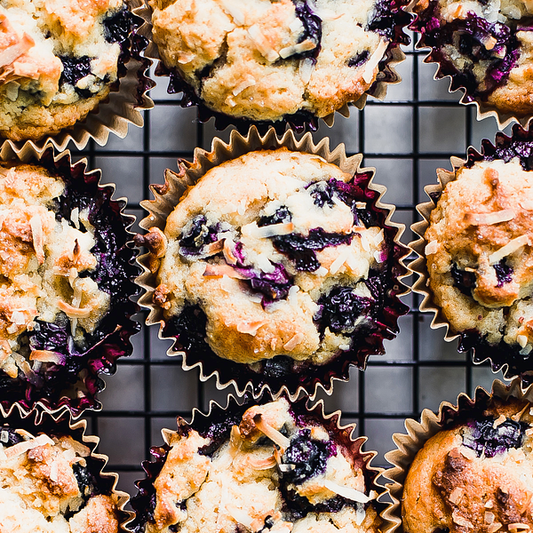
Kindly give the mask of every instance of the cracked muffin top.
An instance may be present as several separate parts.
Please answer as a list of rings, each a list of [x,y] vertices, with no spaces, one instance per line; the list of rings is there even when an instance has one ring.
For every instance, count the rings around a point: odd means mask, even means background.
[[[464,533],[470,531],[485,533],[530,531],[533,527],[533,516],[530,503],[533,493],[533,413],[531,404],[526,401],[514,399],[505,401],[495,399],[487,408],[475,414],[471,413],[461,422],[439,432],[428,440],[418,453],[409,469],[405,482],[402,503],[403,528],[408,533],[431,533],[447,531],[451,533]]]
[[[413,7],[418,16],[411,27],[422,34],[418,45],[433,48],[427,60],[440,63],[439,76],[452,76],[452,91],[460,87],[465,88],[465,101],[475,100],[483,102],[494,109],[518,117],[530,116],[533,111],[533,72],[532,68],[533,52],[533,6],[528,2],[520,0],[470,0],[466,1],[446,0],[419,0]]]
[[[0,386],[3,392],[2,401],[26,399],[30,404],[37,397],[55,402],[79,379],[87,379],[88,390],[80,386],[77,403],[82,402],[85,395],[90,396],[102,387],[95,375],[106,367],[110,369],[115,358],[127,352],[128,338],[136,328],[129,319],[136,307],[127,299],[135,290],[131,278],[136,270],[128,265],[134,253],[124,247],[128,235],[118,202],[109,201],[110,189],[98,189],[96,173],[88,179],[81,171],[77,181],[69,172],[78,173],[80,169],[64,171],[31,164],[0,163]],[[113,342],[113,353],[106,354],[107,362],[99,362],[98,358],[105,352],[108,342]],[[111,310],[123,310],[123,317],[112,317]],[[113,279],[120,274],[122,279]]]
[[[392,76],[384,67],[391,58],[391,50],[408,41],[401,29],[410,19],[401,9],[405,2],[393,0],[317,0],[312,2],[308,0],[149,0],[152,9],[153,37],[164,65],[172,74],[177,85],[172,90],[183,90],[194,100],[202,102],[210,109],[228,116],[259,121],[276,121],[299,112],[305,112],[318,117],[329,115],[349,102],[357,101],[372,89],[375,82]]]
[[[13,140],[38,139],[45,135],[52,135],[82,119],[106,97],[119,76],[119,58],[132,28],[132,16],[123,0],[0,0],[0,135]]]
[[[430,216],[429,226],[424,235],[427,244],[425,250],[430,287],[434,303],[441,308],[453,331],[493,347],[501,347],[509,353],[506,361],[494,354],[500,365],[506,362],[513,366],[514,358],[531,369],[530,354],[533,348],[533,307],[530,296],[533,285],[533,224],[531,214],[533,207],[533,172],[529,169],[527,153],[531,151],[531,142],[514,142],[511,150],[490,155],[484,160],[471,161],[456,170],[454,179],[448,182]]]
[[[384,227],[385,212],[374,207],[376,192],[366,188],[372,172],[362,172],[352,176],[319,156],[280,149],[251,152],[213,168],[188,190],[168,217],[164,231],[154,227],[142,240],[151,250],[151,267],[157,276],[151,301],[165,319],[164,335],[177,337],[179,346],[192,352],[210,352],[221,358],[246,365],[255,372],[261,372],[261,364],[274,373],[297,371],[297,365],[325,365],[341,354],[380,353],[371,340],[388,336],[396,326],[384,327],[389,314],[383,310],[390,303],[393,280],[391,271],[396,252],[392,228]]]
[[[376,497],[365,460],[331,430],[322,425],[318,417],[293,412],[293,407],[284,399],[262,405],[247,406],[238,413],[228,414],[226,420],[209,423],[209,419],[199,427],[181,424],[178,431],[167,433],[168,446],[152,450],[161,461],[150,466],[154,478],[139,483],[143,490],[132,502],[137,514],[132,530],[136,532],[154,533],[215,531],[231,533],[235,531],[293,533],[313,532],[332,533],[340,530],[361,533],[366,531],[377,532],[381,523],[372,502]]]
[[[112,492],[112,480],[102,480],[99,471],[100,466],[90,457],[91,451],[87,446],[69,436],[40,433],[35,435],[23,429],[0,424],[0,512],[1,520],[0,531],[7,533],[16,531],[22,533],[115,533],[119,531],[118,497]]]

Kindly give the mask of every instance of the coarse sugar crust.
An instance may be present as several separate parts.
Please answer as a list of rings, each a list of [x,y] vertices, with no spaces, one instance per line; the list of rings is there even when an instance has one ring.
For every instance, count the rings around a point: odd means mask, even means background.
[[[210,170],[185,194],[166,220],[165,229],[153,228],[140,241],[152,250],[148,258],[149,267],[158,277],[153,281],[152,304],[163,312],[166,336],[177,336],[179,345],[192,353],[209,350],[221,357],[255,369],[256,364],[271,360],[276,367],[280,354],[290,367],[297,364],[324,365],[351,348],[364,351],[363,337],[373,337],[374,312],[383,304],[375,291],[377,284],[387,290],[389,261],[396,253],[387,231],[372,209],[373,202],[360,189],[366,187],[366,178],[358,174],[354,177],[316,155],[282,149],[252,152],[221,164]],[[356,312],[331,326],[330,321],[337,320],[336,304],[329,306],[330,299],[343,307],[342,301],[354,300],[349,308]],[[200,349],[189,339],[203,339]],[[205,330],[196,331],[204,319]],[[287,243],[298,243],[299,248],[291,248]],[[323,325],[319,318],[321,308],[328,309],[322,313]]]
[[[229,0],[178,0],[172,3],[153,0],[149,2],[152,9],[153,37],[166,72],[172,77],[169,89],[189,93],[185,98],[203,104],[213,112],[236,118],[257,121],[276,121],[303,113],[314,117],[326,117],[350,102],[358,101],[375,87],[376,81],[396,81],[397,77],[385,66],[392,58],[400,42],[408,42],[401,29],[408,23],[409,16],[402,11],[403,2],[380,3],[369,0],[363,2],[320,0],[315,2],[284,0],[276,2]]]
[[[412,6],[418,17],[410,27],[421,34],[418,48],[431,47],[431,52],[425,61],[440,63],[436,77],[452,76],[451,90],[462,88],[466,91],[463,101],[468,102],[475,100],[480,103],[482,112],[496,110],[501,120],[514,117],[527,119],[533,112],[533,35],[531,29],[533,6],[520,0],[491,0],[487,2],[447,0],[420,0]]]
[[[136,533],[166,533],[177,528],[188,533],[219,530],[228,531],[242,527],[255,531],[265,527],[277,531],[307,532],[344,530],[358,532],[380,530],[381,520],[377,514],[374,500],[377,495],[373,481],[377,473],[369,468],[369,452],[362,454],[359,443],[350,440],[350,432],[332,428],[330,423],[289,403],[284,398],[253,406],[248,400],[241,408],[234,407],[188,425],[180,420],[178,431],[164,430],[166,446],[152,449],[157,462],[144,465],[149,477],[139,483],[140,493],[131,503],[137,513],[134,522],[127,525]],[[300,453],[308,454],[305,467]]]
[[[131,27],[131,20],[126,3],[121,0],[100,0],[88,2],[80,0],[70,2],[35,0],[3,0],[0,4],[0,100],[0,136],[16,141],[30,139],[37,140],[46,135],[53,135],[83,119],[105,99],[118,82],[122,45],[129,35]]]
[[[533,517],[529,503],[532,497],[533,478],[532,431],[533,419],[531,403],[522,399],[510,398],[506,400],[495,398],[490,401],[485,409],[473,409],[456,413],[443,429],[432,436],[417,453],[408,471],[403,490],[402,507],[403,528],[406,533],[417,532],[422,533],[447,530],[453,533],[476,531],[486,533],[524,531],[533,528]],[[495,443],[499,447],[496,451],[490,447]],[[507,445],[499,445],[500,440],[506,440]]]

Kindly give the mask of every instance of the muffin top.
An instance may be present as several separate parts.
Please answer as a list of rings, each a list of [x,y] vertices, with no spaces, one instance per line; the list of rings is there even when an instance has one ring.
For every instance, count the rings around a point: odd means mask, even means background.
[[[211,531],[232,532],[236,530],[254,531],[303,532],[369,531],[376,532],[381,522],[371,502],[377,495],[371,490],[362,456],[352,452],[313,416],[296,416],[286,400],[280,399],[274,402],[249,407],[238,415],[230,415],[226,421],[195,429],[182,424],[178,432],[168,432],[166,452],[158,449],[157,454],[164,453],[164,464],[152,481],[150,501],[153,510],[137,509],[137,516],[151,516],[145,523],[137,520],[134,532],[165,533],[178,530],[184,533]]]
[[[533,7],[530,3],[520,0],[457,1],[453,0],[419,0],[414,7],[419,16],[412,26],[417,31],[421,33],[420,45],[433,48],[428,59],[440,63],[440,75],[452,75],[452,89],[464,87],[466,101],[480,100],[502,112],[521,117],[533,113],[533,75],[531,68],[533,57],[533,34],[531,26]]]
[[[39,329],[38,321],[53,323],[60,314],[69,320],[74,341],[82,342],[86,333],[92,333],[99,321],[109,308],[110,295],[99,289],[97,282],[86,275],[97,266],[97,258],[91,251],[95,244],[94,229],[88,219],[88,209],[75,211],[69,219],[57,219],[57,200],[64,193],[65,187],[63,180],[48,173],[44,168],[31,165],[12,166],[4,164],[0,166],[0,272],[2,279],[0,286],[0,364],[2,372],[15,379],[21,371],[29,378],[32,374],[32,366],[38,366],[42,363],[61,363],[61,354],[50,350],[34,348],[31,343],[27,346],[27,333]]]
[[[32,533],[37,531],[41,533],[116,533],[119,529],[117,497],[102,487],[98,474],[89,457],[91,452],[87,446],[66,435],[57,436],[41,433],[35,436],[27,431],[3,425],[0,429],[0,502],[1,530],[8,532]]]
[[[105,369],[111,371],[116,358],[132,349],[128,339],[137,327],[130,319],[137,307],[128,299],[136,291],[132,279],[138,270],[130,263],[135,253],[125,245],[129,237],[126,227],[129,219],[122,216],[122,203],[110,200],[112,187],[98,187],[99,173],[85,174],[83,164],[72,166],[64,158],[56,163],[48,161],[51,153],[43,155],[42,164],[0,163],[0,386],[3,392],[1,402],[24,400],[30,405],[36,399],[47,399],[55,405],[63,393],[74,397],[72,407],[83,404],[102,387],[97,374]]]
[[[165,335],[177,336],[183,347],[191,337],[207,340],[208,346],[218,356],[240,363],[252,364],[281,355],[295,361],[322,365],[344,351],[364,346],[364,336],[379,333],[387,283],[388,261],[392,258],[390,237],[380,225],[378,210],[374,210],[363,189],[371,173],[356,174],[355,178],[316,155],[294,152],[284,149],[248,153],[211,169],[186,193],[168,217],[164,233],[154,227],[145,239],[152,243],[152,259],[158,275],[152,303],[161,310],[166,321]]]
[[[533,526],[533,513],[529,503],[533,495],[533,422],[532,407],[527,401],[512,399],[506,402],[494,400],[488,408],[476,415],[439,432],[427,441],[424,446],[417,454],[410,468],[405,481],[402,503],[403,528],[408,533],[432,533],[436,531],[448,531],[452,533],[463,533],[470,531],[484,533],[529,531]]]
[[[84,117],[109,91],[110,85],[118,79],[118,69],[121,44],[129,35],[131,24],[131,17],[123,0],[74,0],[67,2],[56,0],[0,0],[0,135],[16,140],[27,138],[37,139],[47,133],[52,134]]]
[[[459,168],[454,179],[447,184],[430,218],[430,224],[425,234],[427,265],[430,287],[436,304],[441,307],[454,332],[477,331],[484,340],[493,346],[503,342],[517,349],[522,358],[527,357],[533,348],[533,306],[529,297],[533,286],[533,220],[531,214],[533,207],[533,172],[524,168],[519,158],[515,157],[508,160],[478,161],[469,166]]]
[[[407,39],[401,32],[401,20],[409,17],[399,9],[403,2],[380,0],[317,0],[313,2],[306,0],[177,0],[171,1],[149,0],[153,13],[153,37],[164,65],[188,84],[195,96],[209,108],[229,116],[262,121],[275,121],[303,110],[321,118],[330,114],[348,102],[355,101],[371,88],[383,69],[390,49]]]

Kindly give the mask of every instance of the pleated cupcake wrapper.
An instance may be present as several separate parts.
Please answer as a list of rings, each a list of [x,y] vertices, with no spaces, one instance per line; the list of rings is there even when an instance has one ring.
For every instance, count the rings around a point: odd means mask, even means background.
[[[513,123],[519,123],[522,127],[527,128],[533,114],[525,117],[516,117],[511,113],[507,113],[477,98],[472,97],[467,94],[465,87],[461,86],[452,89],[455,75],[445,74],[439,61],[432,58],[432,50],[424,57],[424,63],[433,64],[437,64],[438,68],[433,78],[435,80],[441,80],[445,78],[449,78],[449,83],[448,92],[452,94],[458,91],[463,92],[459,102],[464,105],[474,105],[476,108],[476,120],[480,121],[487,118],[492,117],[496,120],[498,129],[502,130]],[[415,46],[415,50],[426,51],[432,47],[423,43],[423,38],[419,39]],[[406,10],[415,15],[413,9],[418,0],[413,0]],[[420,33],[415,30],[415,35],[420,36]]]
[[[387,524],[382,533],[402,532],[401,503],[405,479],[416,454],[428,440],[446,426],[446,422],[464,410],[479,407],[484,407],[493,397],[506,401],[512,398],[523,400],[533,403],[533,386],[524,388],[520,379],[516,378],[508,386],[499,380],[494,380],[490,394],[483,387],[477,387],[472,398],[465,393],[459,394],[455,404],[446,401],[441,403],[437,413],[427,409],[422,410],[420,421],[412,419],[406,419],[404,424],[407,434],[395,433],[392,438],[397,448],[385,454],[385,459],[393,466],[384,472],[383,476],[392,482],[386,484],[392,500],[383,514]]]
[[[430,326],[433,329],[445,328],[444,340],[448,342],[458,340],[458,350],[463,351],[473,348],[473,362],[477,365],[489,360],[493,373],[503,370],[505,379],[511,379],[518,375],[529,382],[533,382],[533,365],[529,368],[520,366],[520,362],[509,360],[512,349],[506,345],[502,348],[498,346],[492,347],[468,338],[467,332],[455,332],[441,309],[433,300],[433,294],[429,286],[429,277],[426,261],[425,248],[427,244],[424,235],[428,227],[431,213],[436,206],[438,199],[448,183],[455,180],[457,170],[468,163],[484,160],[486,153],[492,157],[496,147],[503,147],[516,140],[532,141],[533,135],[516,123],[510,137],[498,131],[494,143],[486,139],[481,140],[481,151],[468,147],[466,160],[456,157],[450,157],[452,171],[440,168],[436,172],[438,183],[427,185],[424,189],[430,201],[418,204],[416,208],[423,219],[411,226],[412,232],[420,237],[408,245],[416,254],[417,258],[407,265],[409,270],[418,277],[412,286],[412,291],[423,296],[418,309],[422,312],[434,314]]]
[[[165,463],[173,434],[185,435],[191,429],[201,432],[215,424],[239,417],[249,408],[255,405],[262,405],[275,400],[269,391],[263,391],[260,397],[254,399],[251,395],[247,394],[242,398],[237,399],[232,394],[228,395],[226,408],[211,399],[206,415],[197,408],[193,408],[191,423],[178,416],[176,429],[161,429],[164,445],[151,447],[152,460],[143,462],[143,468],[146,475],[145,479],[136,482],[139,492],[136,497],[132,498],[131,505],[136,515],[135,519],[127,525],[130,531],[138,531],[146,522],[146,517],[150,511],[150,506],[155,505],[155,489],[153,485]],[[374,451],[363,451],[362,448],[368,440],[367,436],[353,437],[357,424],[341,425],[341,410],[326,415],[323,400],[314,403],[306,396],[294,401],[285,396],[289,402],[291,411],[297,419],[302,416],[316,421],[330,433],[334,433],[336,441],[342,445],[352,458],[352,464],[362,469],[365,479],[366,493],[375,490],[379,495],[372,503],[383,521],[382,527],[390,528],[395,524],[383,516],[390,500],[387,488],[376,480],[384,472],[383,468],[372,466],[371,463],[378,453]]]
[[[118,90],[111,91],[108,97],[104,100],[82,120],[54,135],[46,135],[38,140],[13,141],[0,136],[0,157],[5,158],[10,157],[14,154],[35,153],[42,153],[48,144],[52,144],[58,151],[64,150],[71,141],[79,149],[83,149],[91,139],[101,146],[107,144],[110,132],[121,138],[126,136],[130,124],[140,127],[144,126],[142,111],[153,107],[153,102],[146,93],[155,85],[146,75],[152,61],[140,56],[140,52],[146,45],[147,26],[144,24],[133,33],[131,40],[130,58],[125,64],[126,74],[118,80]],[[132,11],[138,18],[143,4],[142,0],[125,0]]]
[[[110,485],[109,491],[116,503],[120,527],[120,531],[126,531],[125,524],[131,520],[133,513],[124,509],[130,498],[128,494],[116,489],[119,477],[117,473],[104,471],[109,459],[106,455],[95,452],[100,441],[99,437],[86,434],[87,428],[87,420],[74,421],[71,413],[67,406],[55,409],[51,409],[39,401],[31,410],[19,403],[14,403],[7,409],[0,404],[0,426],[6,424],[14,429],[21,428],[36,436],[40,433],[59,435],[68,435],[89,448],[91,453],[87,459],[99,464],[98,476]]]
[[[406,226],[390,221],[396,207],[381,202],[381,198],[386,191],[386,187],[373,183],[374,168],[360,168],[362,153],[348,157],[342,144],[330,151],[329,139],[325,138],[315,145],[309,132],[298,141],[290,129],[280,139],[272,127],[263,137],[253,125],[245,138],[235,130],[231,132],[229,144],[215,138],[210,152],[199,148],[195,149],[193,163],[179,160],[179,174],[167,169],[165,175],[165,185],[151,185],[155,199],[140,203],[150,214],[139,223],[144,230],[156,227],[163,231],[168,217],[189,187],[193,185],[209,170],[225,162],[239,157],[251,151],[273,149],[284,147],[292,151],[317,155],[352,175],[367,172],[372,174],[366,189],[377,196],[369,202],[369,209],[387,214],[383,226],[392,242],[390,248],[396,265],[391,272],[395,287],[391,291],[388,307],[391,311],[387,326],[397,331],[397,318],[408,311],[407,307],[399,301],[398,296],[406,293],[408,289],[400,280],[409,275],[403,261],[410,252],[399,241]],[[356,364],[363,369],[369,353],[384,353],[360,350],[351,356],[340,355],[328,364],[312,367],[314,374],[304,382],[305,377],[294,372],[290,374],[292,381],[288,382],[287,375],[276,381],[251,370],[246,365],[223,359],[213,354],[213,360],[208,361],[200,356],[196,356],[193,350],[187,351],[172,346],[166,353],[170,356],[182,355],[182,369],[189,370],[198,367],[200,371],[200,380],[205,381],[214,375],[218,390],[232,385],[239,395],[249,389],[256,398],[265,388],[275,394],[287,394],[293,401],[302,392],[315,396],[320,387],[331,395],[334,380],[348,380],[350,365]],[[150,325],[160,323],[159,338],[175,338],[163,334],[165,322],[162,309],[152,304],[152,297],[158,282],[148,252],[137,259],[145,271],[136,281],[146,292],[139,298],[139,303],[150,310],[146,323]],[[180,346],[176,339],[175,346]]]
[[[164,66],[160,57],[157,46],[153,40],[151,18],[153,12],[147,4],[145,9],[136,13],[144,19],[148,26],[146,34],[149,40],[145,53],[146,57],[159,63],[155,70],[156,76],[172,76],[174,82],[169,82],[168,92],[171,92],[171,83],[176,85],[172,92],[184,92],[180,103],[182,107],[196,106],[198,110],[198,120],[204,124],[214,117],[214,125],[217,130],[221,131],[230,126],[234,126],[244,135],[252,125],[258,127],[261,133],[267,132],[269,128],[273,128],[281,135],[287,128],[302,133],[308,131],[313,132],[317,130],[321,120],[329,127],[333,127],[336,112],[347,119],[350,115],[349,105],[345,104],[334,112],[323,117],[318,117],[306,112],[288,115],[277,121],[255,121],[248,119],[235,117],[215,111],[203,104],[196,95],[193,88],[175,71]],[[349,104],[363,110],[369,95],[379,100],[383,100],[386,95],[388,85],[400,83],[401,79],[394,67],[404,61],[406,57],[399,44],[390,43],[380,63],[380,69],[376,80],[368,90],[356,100]]]
[[[41,391],[28,381],[22,381],[20,399],[8,399],[6,390],[0,398],[0,406],[8,411],[13,403],[18,403],[25,409],[31,409],[37,402],[49,409],[69,408],[74,417],[79,417],[85,409],[100,410],[101,405],[96,396],[106,387],[100,376],[102,373],[111,374],[115,371],[117,358],[132,354],[133,348],[130,341],[130,336],[140,330],[140,325],[131,318],[140,308],[130,299],[139,292],[134,283],[135,278],[141,271],[135,263],[136,252],[132,245],[133,233],[129,230],[135,221],[135,216],[124,213],[127,202],[126,198],[113,199],[113,195],[116,188],[115,184],[101,184],[101,170],[88,171],[86,158],[73,164],[69,150],[56,154],[53,147],[49,142],[40,152],[27,145],[18,153],[6,157],[0,156],[0,162],[18,162],[39,165],[62,177],[72,177],[73,181],[80,180],[82,175],[84,183],[94,188],[98,195],[94,197],[94,201],[109,199],[110,206],[114,206],[122,221],[125,233],[122,246],[118,253],[131,256],[128,263],[130,289],[121,303],[120,314],[115,313],[117,322],[115,330],[111,332],[84,353],[86,360],[78,375],[78,381],[74,383],[65,383],[63,390],[57,390],[52,398],[44,398]]]

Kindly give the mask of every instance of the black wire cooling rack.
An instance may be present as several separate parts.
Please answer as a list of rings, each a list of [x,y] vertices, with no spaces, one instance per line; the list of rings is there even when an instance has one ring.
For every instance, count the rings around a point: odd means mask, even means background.
[[[349,119],[337,115],[332,129],[322,124],[314,136],[315,141],[329,135],[331,147],[343,142],[349,154],[364,153],[363,165],[376,167],[375,182],[388,186],[383,201],[397,205],[393,220],[407,225],[402,240],[406,245],[412,239],[411,224],[419,219],[414,206],[427,199],[422,187],[436,181],[435,168],[450,168],[450,155],[464,156],[469,145],[479,148],[482,137],[493,140],[498,127],[492,118],[477,123],[474,106],[459,105],[460,93],[449,94],[447,80],[433,81],[435,66],[423,63],[425,52],[416,51],[412,46],[405,49],[406,60],[397,67],[403,82],[389,87],[387,97],[382,103],[370,98],[362,111],[352,108]],[[327,413],[341,408],[344,423],[357,423],[356,433],[369,437],[366,449],[380,452],[373,465],[386,466],[383,454],[394,447],[391,434],[404,431],[404,418],[418,418],[423,408],[437,409],[443,400],[454,401],[460,392],[472,393],[479,384],[489,389],[495,376],[487,365],[472,365],[470,354],[458,354],[455,343],[443,342],[444,329],[430,330],[431,316],[418,311],[419,297],[413,294],[402,299],[413,309],[400,320],[401,333],[394,341],[386,341],[386,356],[371,356],[365,372],[352,369],[350,382],[336,382],[332,396],[323,395]],[[183,372],[180,358],[165,355],[171,342],[158,339],[156,326],[146,327],[133,338],[134,354],[119,361],[116,375],[105,378],[108,387],[101,395],[102,411],[88,416],[91,431],[101,437],[99,451],[111,457],[107,470],[120,472],[119,488],[135,495],[133,481],[144,477],[140,463],[149,457],[149,447],[162,444],[161,427],[175,428],[177,415],[190,419],[192,409],[196,407],[205,412],[211,399],[225,405],[230,388],[218,392],[212,379],[200,384],[197,371]],[[125,139],[112,138],[104,148],[93,144],[76,154],[76,158],[87,157],[91,168],[102,168],[104,181],[117,184],[116,197],[128,196],[128,211],[140,220],[145,216],[139,201],[151,198],[150,183],[163,183],[163,170],[168,167],[175,170],[177,157],[191,159],[195,146],[209,149],[214,136],[228,140],[229,131],[216,132],[211,122],[198,124],[195,108],[183,109],[177,104],[177,98],[166,93],[167,80],[161,77],[151,95],[155,102],[155,108],[145,112],[145,126],[141,129],[131,129]],[[140,312],[138,319],[144,321],[145,315]]]

